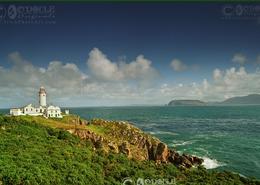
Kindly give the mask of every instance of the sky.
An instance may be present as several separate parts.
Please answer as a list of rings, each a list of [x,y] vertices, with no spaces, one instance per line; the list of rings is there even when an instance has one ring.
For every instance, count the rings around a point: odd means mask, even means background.
[[[235,96],[241,96],[260,92],[260,4],[193,3],[128,3],[44,4],[23,4],[0,4],[0,108],[18,107],[30,103],[37,104],[39,87],[44,86],[48,94],[48,103],[63,106],[114,106],[137,105],[163,105],[174,99],[198,99],[204,101],[220,101]],[[33,17],[31,16],[48,15],[52,17]],[[35,12],[30,12],[27,8],[36,8]],[[41,12],[36,11],[41,8]]]

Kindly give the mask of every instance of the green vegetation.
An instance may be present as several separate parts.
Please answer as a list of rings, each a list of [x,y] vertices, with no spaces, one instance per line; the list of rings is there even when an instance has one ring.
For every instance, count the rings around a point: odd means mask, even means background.
[[[91,142],[85,140],[81,140],[77,137],[64,130],[63,126],[66,128],[71,125],[62,121],[48,119],[48,120],[38,117],[29,117],[18,118],[14,117],[0,116],[0,184],[63,184],[89,184],[93,185],[112,184],[122,184],[122,180],[127,177],[134,179],[142,178],[157,179],[161,178],[170,179],[175,179],[178,184],[260,184],[256,180],[244,178],[229,172],[224,172],[208,171],[202,167],[195,169],[185,169],[181,170],[170,164],[166,165],[157,165],[151,161],[143,161],[129,160],[125,155],[121,154],[106,153],[102,150],[94,150]],[[92,126],[92,131],[96,130],[101,133],[105,131]],[[38,124],[39,121],[44,122],[44,124]]]

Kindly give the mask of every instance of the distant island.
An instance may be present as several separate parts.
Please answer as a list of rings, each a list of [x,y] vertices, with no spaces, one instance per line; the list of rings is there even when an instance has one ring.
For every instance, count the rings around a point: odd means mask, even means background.
[[[198,100],[173,100],[169,102],[168,105],[169,106],[193,106],[191,105],[196,106],[206,105],[206,103],[202,101]]]
[[[236,97],[229,98],[221,102],[204,102],[200,100],[173,100],[171,101],[166,105],[171,106],[195,106],[212,105],[260,105],[260,94],[250,94],[246,96]]]

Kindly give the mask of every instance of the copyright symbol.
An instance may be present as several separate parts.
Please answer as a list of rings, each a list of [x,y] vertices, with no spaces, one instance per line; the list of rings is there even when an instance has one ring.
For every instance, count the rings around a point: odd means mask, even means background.
[[[224,6],[222,10],[223,14],[226,16],[230,16],[234,14],[235,10],[233,6],[227,5],[229,6]]]
[[[242,6],[241,5],[237,5],[236,8],[236,15],[241,16],[242,15],[244,10]]]
[[[10,19],[15,19],[17,15],[17,10],[15,5],[10,5],[8,8],[8,15]]]

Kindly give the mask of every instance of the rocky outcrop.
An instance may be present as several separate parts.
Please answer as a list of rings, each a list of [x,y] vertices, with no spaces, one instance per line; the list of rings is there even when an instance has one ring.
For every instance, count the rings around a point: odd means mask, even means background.
[[[169,147],[158,139],[141,131],[141,130],[126,122],[120,122],[100,120],[97,119],[90,122],[84,122],[86,125],[86,129],[79,129],[69,130],[70,133],[76,135],[82,139],[88,140],[92,142],[95,149],[103,149],[108,152],[121,153],[125,154],[129,158],[133,158],[139,160],[154,160],[157,164],[164,163],[171,163],[181,168],[190,168],[194,166],[202,164],[203,159],[193,156],[185,154],[181,155],[175,151],[168,148]],[[88,127],[87,124],[94,126],[104,131],[103,135],[99,133],[95,133],[94,131],[87,130]]]
[[[155,157],[155,161],[163,162],[167,162],[168,160],[168,155],[169,151],[167,145],[163,143],[159,143],[157,146]]]
[[[179,167],[190,168],[193,166],[196,166],[202,164],[203,160],[204,159],[198,158],[198,157],[185,154],[181,155],[178,153],[172,150],[168,149],[167,145],[163,143],[160,143],[156,146],[152,146],[149,151],[150,152],[149,155],[152,160],[156,161],[156,163],[171,163]]]
[[[131,156],[131,152],[130,147],[128,142],[123,142],[119,147],[119,151],[122,153],[126,155],[130,158]]]
[[[76,135],[82,139],[90,140],[93,143],[94,147],[98,149],[103,148],[103,146],[105,141],[103,137],[98,135],[95,133],[87,130],[75,129],[73,130],[69,130],[69,132],[75,135]]]
[[[109,142],[108,145],[109,149],[115,153],[119,153],[119,150],[117,144],[113,143],[114,142]]]

